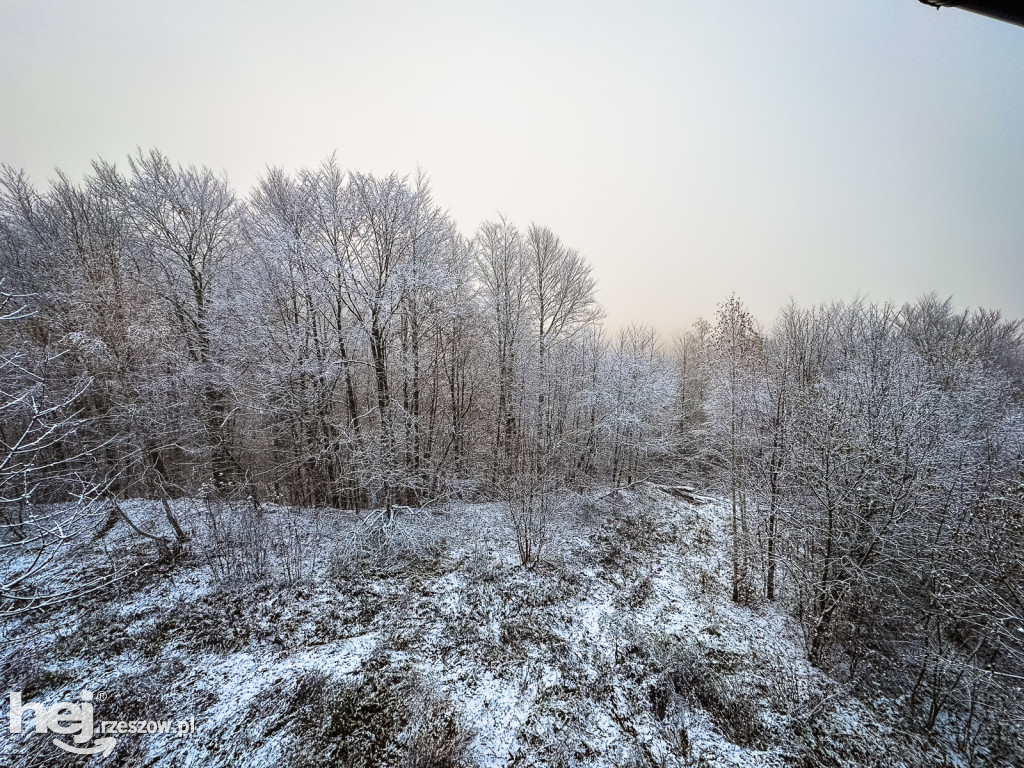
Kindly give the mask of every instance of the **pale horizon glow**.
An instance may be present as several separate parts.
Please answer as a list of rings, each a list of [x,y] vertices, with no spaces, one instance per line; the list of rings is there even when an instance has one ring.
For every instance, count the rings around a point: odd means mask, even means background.
[[[79,179],[97,156],[120,163],[137,147],[156,147],[180,164],[203,164],[225,172],[243,196],[266,166],[313,167],[335,151],[342,167],[378,173],[427,171],[437,200],[468,234],[500,213],[523,228],[532,222],[548,226],[592,262],[610,327],[643,322],[668,335],[714,313],[717,302],[734,292],[767,324],[791,297],[802,304],[863,296],[902,303],[932,291],[962,307],[985,306],[1024,318],[1024,29],[954,10],[935,11],[913,0],[649,2],[374,3],[98,0],[94,2],[2,0],[0,9],[0,162],[25,169],[40,188],[60,169]]]

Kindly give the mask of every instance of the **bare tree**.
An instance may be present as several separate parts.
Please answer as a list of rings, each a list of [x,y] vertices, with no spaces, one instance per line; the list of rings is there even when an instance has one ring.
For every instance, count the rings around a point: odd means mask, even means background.
[[[732,542],[732,597],[735,602],[748,602],[753,594],[751,567],[751,489],[750,444],[753,438],[754,421],[752,407],[755,390],[760,384],[760,360],[763,353],[763,339],[752,316],[733,295],[719,306],[716,324],[713,331],[714,366],[712,403],[715,441],[720,451],[719,467],[722,471],[730,505],[730,530]]]
[[[496,222],[486,222],[479,228],[476,238],[477,273],[487,326],[487,337],[492,346],[497,369],[494,444],[492,476],[496,480],[501,462],[508,459],[520,428],[517,400],[517,387],[521,379],[520,368],[524,361],[528,316],[528,266],[522,237],[517,228],[503,218]]]
[[[42,360],[42,373],[22,353],[0,352],[0,616],[13,615],[63,602],[107,584],[115,575],[104,574],[63,582],[51,578],[57,571],[59,553],[95,524],[104,511],[100,500],[105,488],[90,476],[88,464],[92,451],[87,447],[68,450],[79,420],[75,407],[87,387],[61,395],[51,396],[45,377],[46,360]],[[0,327],[32,316],[24,297],[7,292],[0,281]]]
[[[215,481],[223,484],[242,470],[231,453],[228,425],[232,417],[229,386],[218,370],[214,341],[218,330],[218,297],[226,291],[233,261],[238,257],[238,203],[226,180],[206,168],[176,166],[156,149],[145,153],[140,150],[128,160],[130,175],[125,178],[111,163],[95,162],[94,171],[110,196],[117,201],[139,242],[139,257],[152,266],[156,288],[169,313],[183,357],[180,363],[194,390],[203,431],[202,441],[210,452],[209,472]]]

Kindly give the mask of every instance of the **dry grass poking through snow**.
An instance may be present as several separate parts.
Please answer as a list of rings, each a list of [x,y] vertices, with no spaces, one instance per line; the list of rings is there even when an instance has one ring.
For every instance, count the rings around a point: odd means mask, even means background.
[[[941,749],[851,697],[806,662],[795,626],[769,606],[755,611],[730,604],[725,583],[726,543],[721,510],[713,505],[695,507],[651,489],[617,493],[575,505],[555,521],[546,560],[533,570],[522,570],[497,504],[464,504],[402,516],[389,531],[338,513],[273,508],[260,521],[244,520],[245,510],[178,502],[175,510],[193,532],[191,547],[173,564],[144,569],[114,590],[45,616],[11,622],[3,631],[10,649],[0,670],[1,683],[34,701],[75,700],[82,687],[111,693],[97,708],[97,717],[196,719],[198,733],[185,739],[125,735],[104,766],[403,766],[421,768],[472,766],[942,766]],[[32,733],[4,737],[0,763],[28,767],[77,764]],[[114,557],[145,563],[152,553],[117,526],[75,554],[93,568]],[[155,505],[136,501],[131,511],[152,528],[161,522]]]

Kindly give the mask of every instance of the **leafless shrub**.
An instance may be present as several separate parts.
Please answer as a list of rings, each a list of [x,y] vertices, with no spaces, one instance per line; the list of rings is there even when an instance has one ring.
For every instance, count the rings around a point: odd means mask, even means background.
[[[333,553],[330,564],[330,576],[337,582],[344,583],[356,580],[419,574],[427,575],[439,572],[450,547],[442,526],[438,525],[438,520],[424,510],[405,507],[392,507],[390,512],[384,509],[371,511]]]
[[[459,564],[459,570],[464,576],[468,583],[477,585],[493,583],[499,576],[503,564],[482,545],[478,544],[472,548]]]
[[[510,484],[504,491],[505,512],[516,542],[520,563],[524,567],[531,568],[539,562],[545,546],[549,540],[549,527],[555,503],[554,495],[539,485],[527,484]]]
[[[553,551],[551,545],[565,540],[572,521],[592,513],[580,509],[587,503],[583,497],[566,491],[554,475],[532,465],[512,468],[498,484],[498,491],[506,523],[515,540],[520,565],[526,568],[533,568],[543,561],[550,563],[560,563],[562,553]]]
[[[790,660],[769,655],[758,661],[764,671],[760,678],[762,689],[774,710],[783,715],[784,721],[792,725],[809,722],[819,715],[827,705],[829,700],[819,682],[800,665]],[[832,696],[838,695],[839,689]]]
[[[320,510],[311,510],[307,513],[302,513],[293,507],[277,514],[271,532],[270,546],[275,560],[279,566],[281,579],[285,584],[294,585],[310,581],[315,575],[320,564],[324,535],[322,518],[323,514]]]
[[[270,529],[266,514],[262,507],[256,504],[244,507],[238,504],[206,496],[202,501],[203,521],[205,525],[204,535],[196,542],[201,554],[215,579],[222,583],[238,580],[251,581],[262,581],[269,575],[271,552]]]

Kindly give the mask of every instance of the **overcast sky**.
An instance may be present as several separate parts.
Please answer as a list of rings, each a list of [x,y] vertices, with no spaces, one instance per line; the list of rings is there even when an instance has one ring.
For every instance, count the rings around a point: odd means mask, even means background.
[[[674,0],[670,2],[342,2],[223,0],[0,0],[0,161],[26,170],[42,185],[58,166],[78,177],[96,156],[120,162],[135,146],[159,148],[180,163],[203,163],[225,172],[243,193],[268,164],[294,169],[315,164],[335,150],[344,167],[380,172],[427,170],[437,197],[467,234],[499,212],[522,225],[546,224],[592,261],[612,326],[642,321],[668,333],[714,312],[717,301],[734,291],[765,321],[791,296],[802,304],[863,294],[901,302],[933,290],[964,305],[985,305],[1024,317],[1024,30],[957,10],[936,11],[911,0]]]

